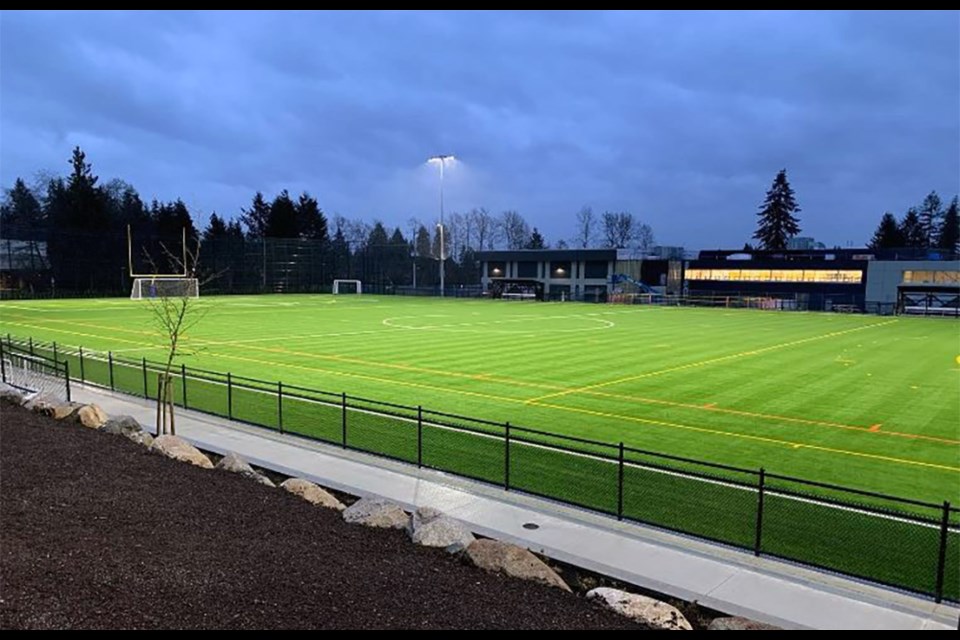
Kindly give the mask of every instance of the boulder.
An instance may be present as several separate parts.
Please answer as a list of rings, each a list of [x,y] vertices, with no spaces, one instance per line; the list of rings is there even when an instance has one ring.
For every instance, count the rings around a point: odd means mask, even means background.
[[[106,413],[96,404],[90,404],[80,407],[76,412],[77,419],[83,426],[94,429],[98,429],[107,421],[108,417]]]
[[[216,468],[221,470],[239,474],[244,477],[273,488],[275,485],[271,480],[264,475],[256,471],[244,460],[239,455],[234,452],[230,452],[217,463]]]
[[[52,413],[47,413],[47,415],[51,415],[57,420],[64,420],[68,418],[74,418],[83,405],[75,402],[61,402],[54,405],[52,409]]]
[[[108,419],[100,428],[101,431],[113,435],[119,435],[127,438],[136,443],[147,447],[151,446],[154,440],[153,436],[149,433],[143,430],[139,422],[131,416],[127,415],[122,415],[117,417]]]
[[[756,621],[742,617],[721,617],[713,620],[708,627],[708,630],[781,630],[777,626]]]
[[[476,540],[467,547],[465,554],[472,564],[482,569],[493,572],[501,572],[509,576],[521,579],[533,581],[570,592],[570,587],[548,566],[528,550],[514,545],[492,540]]]
[[[189,463],[207,469],[212,469],[213,465],[207,456],[202,453],[192,445],[185,440],[177,436],[166,434],[155,438],[151,446],[151,450],[173,459]]]
[[[39,414],[52,416],[54,407],[58,404],[60,404],[60,400],[54,396],[40,393],[28,400],[24,405],[27,409]]]
[[[116,417],[108,419],[100,428],[101,431],[114,435],[122,435],[128,437],[134,433],[138,433],[144,431],[142,426],[134,417],[127,415],[121,415]]]
[[[420,507],[412,515],[408,532],[412,541],[416,544],[431,547],[443,548],[450,553],[458,553],[464,550],[477,539],[459,522],[430,507]]]
[[[24,395],[22,391],[12,386],[5,383],[0,383],[0,401],[12,404],[19,405],[23,404],[25,399]]]
[[[294,494],[315,505],[342,511],[346,508],[337,498],[322,488],[306,479],[298,478],[290,478],[281,483],[280,487]]]
[[[610,588],[601,587],[590,591],[585,595],[589,599],[596,600],[606,607],[615,612],[656,630],[692,630],[692,626],[678,609],[666,603],[644,596]]]
[[[132,441],[145,447],[150,448],[154,441],[154,437],[149,433],[142,431],[138,432],[135,432],[125,436]]]
[[[343,517],[346,522],[377,528],[386,528],[403,529],[407,527],[409,522],[409,517],[399,505],[381,499],[365,498],[358,501],[343,511]]]

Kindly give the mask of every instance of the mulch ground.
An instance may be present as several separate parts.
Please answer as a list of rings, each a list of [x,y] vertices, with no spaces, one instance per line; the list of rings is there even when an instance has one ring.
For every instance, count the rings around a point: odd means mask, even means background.
[[[627,621],[576,596],[535,584],[483,572],[441,552],[411,544],[404,532],[374,530],[344,523],[338,513],[313,506],[281,490],[267,488],[230,473],[204,470],[152,454],[127,439],[53,421],[5,404],[0,407],[0,628],[403,628],[554,628],[561,629],[638,628]]]

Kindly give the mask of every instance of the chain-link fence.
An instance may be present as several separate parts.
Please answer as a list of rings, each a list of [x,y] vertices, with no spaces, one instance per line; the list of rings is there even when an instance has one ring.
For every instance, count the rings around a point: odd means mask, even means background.
[[[771,556],[943,599],[960,602],[960,510],[946,502],[935,504],[693,459],[474,418],[313,389],[181,366],[175,370],[175,401],[182,407],[466,477],[630,520],[748,550],[758,556]],[[160,364],[58,345],[8,338],[2,349],[54,364],[60,359],[65,377],[141,397],[155,398]]]
[[[0,379],[7,384],[29,394],[38,394],[67,401],[71,401],[69,362],[57,359],[55,351],[51,354],[45,350],[38,352],[33,348],[32,341],[22,344],[13,343],[9,341],[5,344],[0,339]]]

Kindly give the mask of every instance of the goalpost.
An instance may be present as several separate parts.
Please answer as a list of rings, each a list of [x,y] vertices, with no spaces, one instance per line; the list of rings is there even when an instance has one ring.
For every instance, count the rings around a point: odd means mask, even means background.
[[[341,279],[337,279],[333,281],[332,295],[349,294],[354,294],[358,295],[362,294],[362,284],[360,280]]]
[[[134,300],[154,298],[177,297],[186,297],[199,298],[199,284],[197,278],[160,276],[155,277],[138,277],[134,278],[130,299]]]
[[[134,268],[132,234],[130,224],[127,229],[128,243],[128,258],[129,274],[133,281],[130,299],[135,300],[156,298],[181,297],[199,298],[199,283],[197,278],[193,277],[188,273],[189,269],[186,238],[186,228],[182,230],[181,246],[182,258],[168,252],[169,257],[173,259],[183,271],[179,273],[137,273]]]

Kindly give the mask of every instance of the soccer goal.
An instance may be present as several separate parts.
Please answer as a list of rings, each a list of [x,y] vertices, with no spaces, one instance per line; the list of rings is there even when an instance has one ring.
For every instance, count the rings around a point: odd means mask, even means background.
[[[333,295],[350,294],[354,294],[358,295],[362,294],[362,284],[360,280],[336,279],[333,283],[333,287],[332,291]]]
[[[130,298],[133,300],[159,298],[178,297],[186,297],[199,298],[199,286],[198,279],[185,277],[138,277],[134,279]]]

